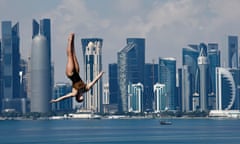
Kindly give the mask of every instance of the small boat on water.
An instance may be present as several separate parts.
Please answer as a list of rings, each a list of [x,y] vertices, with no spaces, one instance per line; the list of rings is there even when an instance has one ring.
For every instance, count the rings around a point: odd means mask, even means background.
[[[160,124],[163,125],[172,125],[172,122],[168,121],[160,121]]]

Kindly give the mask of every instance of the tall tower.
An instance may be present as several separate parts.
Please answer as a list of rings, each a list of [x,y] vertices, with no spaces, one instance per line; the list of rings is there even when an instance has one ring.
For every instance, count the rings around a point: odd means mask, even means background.
[[[19,74],[20,68],[20,51],[19,47],[20,43],[19,30],[19,23],[16,23],[12,28],[12,24],[11,21],[3,21],[2,24],[2,40],[1,44],[2,54],[2,67],[1,67],[3,79],[3,93],[4,99],[6,99],[10,100],[14,98],[18,98],[19,96],[20,78]]]
[[[176,108],[177,101],[176,90],[176,59],[174,58],[159,58],[159,68],[158,75],[159,81],[161,84],[165,84],[166,88],[166,101],[167,105],[166,108],[171,110],[175,110]]]
[[[182,110],[187,112],[192,110],[192,103],[193,95],[195,91],[194,82],[195,84],[196,78],[195,80],[197,68],[197,59],[199,55],[198,45],[189,45],[189,47],[185,48],[182,49],[182,81],[181,85],[182,89]]]
[[[3,64],[2,54],[1,39],[0,40],[0,101],[1,103],[2,102],[3,94],[3,78],[2,74],[3,72],[3,68],[2,64]],[[1,106],[2,108],[2,104],[0,103],[0,108]],[[1,108],[0,109],[1,111]]]
[[[153,63],[147,63],[145,64],[144,73],[144,90],[143,103],[143,107],[144,111],[154,110],[153,109],[154,94],[153,85],[157,83],[158,79],[158,64],[154,64],[154,60],[153,59]]]
[[[31,104],[31,111],[34,112],[42,112],[44,113],[50,111],[50,108],[49,101],[52,97],[53,87],[53,77],[51,73],[51,26],[50,19],[41,19],[39,24],[36,20],[32,20],[32,47],[30,63],[30,69],[31,71],[30,76],[31,90],[30,94]]]
[[[207,55],[207,46],[204,44],[200,44],[200,53],[198,59],[199,75],[199,79],[200,85],[199,83],[200,88],[199,93],[200,91],[200,110],[203,111],[207,110],[208,108],[207,109],[208,105],[207,103],[208,95],[208,80],[207,80],[209,77],[208,71],[209,61]]]
[[[238,68],[238,37],[236,36],[228,36],[228,63],[230,68]]]
[[[51,78],[51,66],[49,54],[49,50],[47,40],[43,35],[38,35],[33,38],[32,42],[31,61],[31,74],[30,78],[31,82],[31,112],[38,112],[45,113],[50,111],[50,105],[49,101],[50,101],[52,95]]]
[[[119,106],[119,111],[123,112],[127,112],[128,108],[128,101],[127,96],[128,92],[127,91],[127,87],[129,83],[143,83],[144,79],[144,74],[145,54],[145,39],[141,38],[128,38],[127,41],[127,45],[122,49],[118,52],[118,79],[120,99]]]
[[[81,40],[82,44],[82,48],[84,60],[84,66],[86,84],[92,81],[102,70],[102,50],[103,40],[99,38],[89,38],[87,39],[83,39]],[[95,112],[102,112],[102,79],[100,79],[93,87],[91,90],[86,93],[84,104],[85,109],[92,110]]]
[[[219,67],[217,68],[216,69],[216,110],[232,110],[235,102],[237,100],[236,95],[236,84],[234,80],[233,76],[230,69]]]

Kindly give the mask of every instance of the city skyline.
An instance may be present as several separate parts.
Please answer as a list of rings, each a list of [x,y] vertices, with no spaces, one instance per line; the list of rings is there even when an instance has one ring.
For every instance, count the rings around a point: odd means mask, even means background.
[[[238,7],[240,1],[235,0],[229,1],[222,0],[218,1],[207,0],[199,2],[200,1],[182,0],[164,1],[152,0],[148,1],[142,0],[133,0],[129,1],[119,0],[113,1],[109,0],[97,1],[96,0],[86,1],[69,0],[35,1],[25,0],[21,1],[13,0],[11,1],[5,0],[0,1],[0,13],[1,21],[8,20],[20,23],[20,35],[21,39],[20,48],[22,56],[28,57],[31,46],[31,22],[33,18],[39,19],[43,17],[52,19],[52,57],[55,67],[55,81],[67,81],[64,72],[66,60],[61,57],[65,57],[65,52],[68,32],[76,32],[76,43],[78,56],[81,56],[81,48],[80,39],[87,37],[100,37],[104,39],[103,50],[103,70],[107,72],[107,67],[109,63],[113,63],[117,61],[117,53],[124,45],[125,38],[130,37],[138,37],[146,39],[146,62],[151,62],[153,58],[156,60],[160,57],[175,57],[177,60],[177,67],[181,66],[181,49],[190,43],[198,43],[202,42],[211,43],[218,43],[222,53],[226,54],[227,42],[227,35],[237,35],[240,33],[239,28],[240,20],[237,19],[240,15]],[[108,9],[104,8],[108,5],[112,5]],[[221,57],[226,60],[226,55]],[[81,58],[80,63],[83,63]],[[233,11],[228,9],[234,9]]]
[[[199,44],[190,44],[186,47],[182,49],[183,64],[182,66],[183,70],[177,70],[181,73],[177,73],[176,68],[176,59],[171,57],[161,58],[160,56],[157,68],[158,82],[166,86],[166,90],[165,109],[174,110],[181,107],[180,99],[186,97],[187,101],[184,100],[181,102],[188,106],[182,106],[187,109],[192,104],[192,110],[195,111],[197,110],[204,111],[215,109],[218,104],[214,102],[219,102],[221,106],[221,98],[219,101],[215,100],[223,94],[221,93],[227,93],[220,89],[222,81],[221,78],[217,78],[220,83],[214,86],[219,90],[215,92],[211,76],[217,75],[211,72],[216,70],[214,68],[221,66],[220,57],[220,51],[218,51],[218,43],[208,43],[208,46],[204,43]],[[129,93],[129,84],[143,83],[142,88],[155,83],[154,61],[151,68],[145,61],[145,39],[139,38],[127,38],[126,45],[118,54],[118,62],[117,66],[120,100],[118,104],[120,107],[119,111],[126,112],[136,108],[138,112],[145,110],[143,108],[147,99],[151,99],[151,93],[142,93],[143,95],[135,97],[131,91]],[[31,111],[48,112],[46,104],[47,104],[51,97],[49,92],[51,85],[50,71],[51,61],[50,48],[47,47],[51,37],[47,41],[47,36],[41,36],[46,33],[50,36],[50,19],[40,19],[40,25],[33,19],[33,41],[30,67],[31,69],[30,73],[31,87],[32,91],[30,95],[31,107]],[[17,57],[13,57],[10,55],[18,54],[20,37],[16,37],[18,34],[18,23],[12,27],[11,21],[2,21],[2,28],[3,30],[1,43],[1,56],[3,56],[1,63],[3,70],[11,70],[8,66],[15,68],[20,67],[20,59],[15,62],[14,61]],[[85,77],[86,82],[91,81],[95,74],[100,73],[102,66],[101,59],[101,55],[103,40],[99,38],[93,38],[89,39],[82,39],[82,45],[84,61]],[[232,70],[228,74],[220,72],[228,77],[228,81],[232,82],[230,87],[227,82],[225,85],[232,88],[232,99],[230,104],[226,103],[228,109],[235,108],[239,109],[239,67],[237,64],[239,60],[238,56],[234,56],[238,51],[238,36],[234,36],[234,40],[232,41],[233,36],[229,35],[228,40],[229,45],[228,50],[229,58],[229,62],[235,61],[229,64],[228,68]],[[96,112],[101,112],[102,96],[102,89],[101,84],[94,88],[89,94],[86,99],[86,109],[91,109]],[[20,93],[18,97],[5,94],[13,91],[6,89],[3,96],[7,98],[6,101],[11,98],[13,106],[17,106],[14,102],[26,103],[21,99],[15,99],[18,98],[22,98]],[[10,85],[8,76],[12,72],[7,73],[4,71],[7,75],[3,75],[2,79],[4,84],[3,88],[9,88]],[[194,69],[191,76],[196,79],[192,82],[191,78],[187,78],[188,73],[185,69],[185,65],[189,65],[189,72]],[[176,90],[178,86],[187,88],[185,90],[190,92],[189,94],[185,95],[185,91],[181,94],[179,93],[181,89]],[[152,79],[152,82],[145,82],[147,75],[143,74],[145,70]],[[48,86],[44,83],[35,85],[33,81],[38,82],[42,82],[47,80]],[[14,76],[18,76],[14,73],[19,73],[20,69],[15,69],[13,71]],[[184,80],[184,82],[188,82],[187,87],[183,84],[180,83]],[[36,94],[37,101],[34,97],[33,90],[37,95]],[[176,81],[180,79],[179,83],[177,86]],[[44,72],[39,69],[48,70]],[[228,94],[223,96],[228,98]],[[127,96],[133,96],[132,98],[126,97]],[[41,88],[38,90],[34,90],[36,88]],[[35,109],[32,106],[36,107],[41,106]],[[193,92],[189,91],[193,88]],[[232,67],[232,64],[237,66]],[[41,94],[42,91],[46,94]],[[95,94],[99,97],[94,97]],[[178,79],[176,74],[180,77]],[[11,54],[10,52],[16,52]],[[184,77],[185,73],[187,77]],[[138,103],[138,106],[134,104]],[[29,97],[29,95],[24,97]]]

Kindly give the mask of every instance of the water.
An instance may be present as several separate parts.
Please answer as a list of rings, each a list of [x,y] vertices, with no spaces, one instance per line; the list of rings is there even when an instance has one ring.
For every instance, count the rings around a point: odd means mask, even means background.
[[[135,119],[123,120],[119,119],[117,120],[42,120],[8,121],[0,121],[0,143],[7,144],[26,144],[30,143],[49,144],[55,143],[62,144],[94,143],[135,143],[137,144],[142,143],[147,144],[152,143],[175,144],[175,143],[192,144],[228,144],[226,143],[236,144],[240,144],[240,120],[227,120],[199,119],[171,119],[172,125],[160,125],[158,119]]]

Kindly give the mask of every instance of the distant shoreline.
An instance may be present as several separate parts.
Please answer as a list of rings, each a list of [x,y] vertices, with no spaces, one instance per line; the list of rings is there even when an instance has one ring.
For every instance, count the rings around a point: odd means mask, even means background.
[[[180,119],[178,120],[185,119],[208,119],[213,120],[211,119],[222,120],[240,120],[240,118],[221,117],[184,117],[186,116],[182,117],[150,117],[136,116],[132,117],[126,116],[124,117],[114,118],[104,117],[100,117],[99,120],[114,120],[119,119],[126,120],[130,120],[147,119],[154,119],[159,120],[166,119],[164,120],[176,119]],[[0,121],[4,121],[19,120],[37,120],[92,120],[95,118],[72,118],[66,117],[68,118],[60,117],[56,118],[52,117],[46,117],[32,118],[16,117],[0,117]]]

